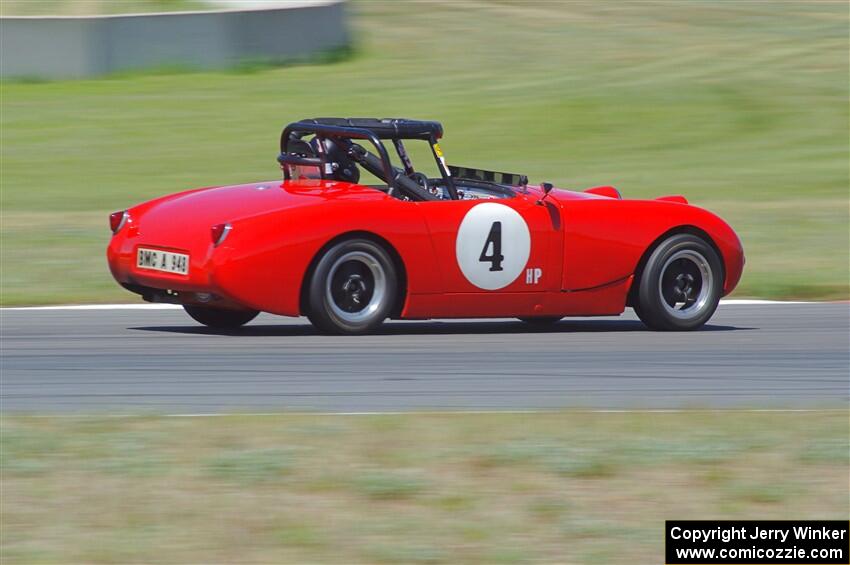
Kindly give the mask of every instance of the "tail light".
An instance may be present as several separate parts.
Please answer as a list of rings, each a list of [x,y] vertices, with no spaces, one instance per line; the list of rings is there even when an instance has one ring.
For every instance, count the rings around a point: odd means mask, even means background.
[[[127,210],[112,213],[109,217],[110,227],[113,234],[117,233],[125,224],[129,216]]]
[[[212,226],[211,231],[211,235],[214,246],[218,246],[226,239],[232,228],[232,226],[228,223],[223,223]]]

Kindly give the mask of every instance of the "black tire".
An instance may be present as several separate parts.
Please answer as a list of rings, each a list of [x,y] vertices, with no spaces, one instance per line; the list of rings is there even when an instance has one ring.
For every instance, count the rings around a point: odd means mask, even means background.
[[[253,310],[237,310],[191,305],[183,305],[184,309],[193,319],[202,324],[215,329],[234,329],[240,327],[254,319],[260,312]]]
[[[689,234],[677,234],[663,241],[651,254],[640,276],[636,302],[633,307],[640,320],[651,329],[661,331],[687,331],[701,328],[711,317],[717,308],[722,291],[724,273],[721,259],[713,247],[700,237]]]
[[[322,255],[315,267],[308,283],[307,294],[307,315],[312,324],[320,331],[341,334],[361,334],[370,332],[380,325],[393,310],[398,294],[398,279],[394,263],[388,252],[380,245],[370,240],[360,238],[344,240],[335,244]]]
[[[527,324],[533,327],[549,327],[555,324],[561,320],[563,316],[540,316],[536,317],[523,317],[517,318]]]

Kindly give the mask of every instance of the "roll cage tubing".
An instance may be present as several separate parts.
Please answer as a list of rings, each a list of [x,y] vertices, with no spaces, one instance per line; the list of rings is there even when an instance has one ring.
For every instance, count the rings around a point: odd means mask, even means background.
[[[391,137],[405,170],[400,170],[392,165],[385,147],[376,134],[364,128],[320,124],[301,121],[288,125],[281,134],[278,161],[281,165],[286,164],[319,167],[324,175],[328,162],[322,143],[318,144],[320,156],[316,157],[300,157],[287,154],[288,145],[293,136],[297,139],[312,134],[320,138],[332,138],[346,151],[348,155],[371,173],[387,182],[389,188],[388,193],[392,195],[397,188],[410,193],[422,200],[435,200],[439,199],[406,175],[416,173],[403,144],[401,135]],[[436,135],[431,134],[427,137],[409,137],[427,140],[451,199],[458,200],[458,194],[450,173],[438,155]],[[361,139],[370,142],[376,149],[378,158],[371,154],[359,145],[352,143],[350,139]],[[290,178],[287,168],[283,166],[284,180]]]

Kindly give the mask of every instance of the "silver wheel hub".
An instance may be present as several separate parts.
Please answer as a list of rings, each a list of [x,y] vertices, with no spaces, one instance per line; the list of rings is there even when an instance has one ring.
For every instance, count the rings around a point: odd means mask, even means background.
[[[352,251],[344,254],[335,260],[329,271],[325,286],[326,299],[334,316],[345,322],[354,323],[367,321],[379,310],[383,307],[387,297],[387,278],[383,267],[371,254],[360,251]]]
[[[658,291],[665,310],[674,317],[685,320],[692,319],[702,314],[709,305],[709,301],[714,293],[715,280],[708,260],[700,252],[693,250],[681,250],[669,257],[661,270],[658,286]]]

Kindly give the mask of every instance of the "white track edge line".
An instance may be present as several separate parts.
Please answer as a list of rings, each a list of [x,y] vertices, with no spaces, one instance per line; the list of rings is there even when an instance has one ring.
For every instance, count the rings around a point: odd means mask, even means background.
[[[173,310],[183,308],[179,305],[175,304],[85,304],[81,305],[30,306],[20,307],[8,307],[0,308],[0,311],[59,311],[66,310],[70,311],[101,310]],[[834,302],[790,301],[760,300],[762,299],[730,299],[720,301],[720,305],[780,305],[822,304],[836,303]]]
[[[718,414],[741,413],[814,413],[847,412],[849,408],[826,408],[794,409],[790,408],[740,409],[735,408],[723,409],[564,409],[522,410],[430,410],[390,411],[316,412],[303,411],[257,412],[189,413],[129,413],[117,414],[101,413],[51,414],[5,413],[3,417],[44,418],[76,418],[80,419],[101,418],[146,418],[150,417],[169,418],[205,418],[238,417],[309,417],[313,416],[332,417],[431,415],[437,416],[492,415],[503,415],[606,414]]]
[[[181,309],[182,307],[176,304],[146,304],[104,304],[70,305],[40,306],[12,307],[8,307],[0,308],[0,311],[60,311],[65,310],[69,311],[126,310],[168,310]]]

